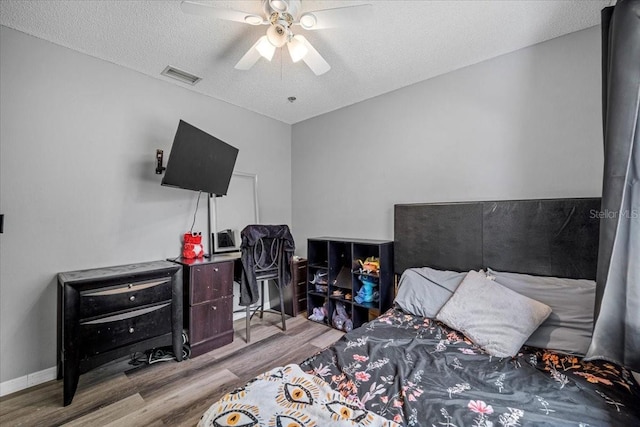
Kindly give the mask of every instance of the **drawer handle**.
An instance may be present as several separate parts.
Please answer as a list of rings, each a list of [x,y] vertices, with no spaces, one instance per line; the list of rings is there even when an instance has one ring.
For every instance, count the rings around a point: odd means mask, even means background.
[[[130,327],[128,331],[130,332],[128,333],[133,333],[134,332],[134,328],[132,327]]]
[[[215,306],[211,306],[211,309],[215,311],[216,309],[217,311],[217,306],[213,305]]]
[[[129,299],[129,300],[133,302],[135,299],[135,295],[131,295]]]
[[[110,322],[119,321],[143,315],[144,314],[159,310],[160,310],[166,307],[171,306],[171,302],[168,302],[160,305],[134,310],[124,313],[113,315],[89,321],[81,321],[80,324],[83,325],[98,324],[102,324]]]
[[[105,290],[100,290],[82,291],[81,294],[84,297],[95,297],[121,294],[126,292],[130,292],[131,289],[141,290],[158,286],[163,285],[169,283],[169,281],[165,279],[160,279],[160,280],[138,283],[130,283],[125,286],[124,284],[117,287]]]
[[[217,268],[216,266],[214,269],[214,272],[218,272],[219,270],[218,266]]]

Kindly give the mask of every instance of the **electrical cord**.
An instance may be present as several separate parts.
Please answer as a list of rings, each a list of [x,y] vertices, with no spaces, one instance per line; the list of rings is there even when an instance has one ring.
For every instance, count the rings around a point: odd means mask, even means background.
[[[195,225],[199,204],[200,198],[202,191],[199,191],[195,209],[193,216],[193,220],[189,233],[193,233],[193,229]],[[170,260],[174,262],[183,256],[181,254]]]
[[[199,191],[197,200],[196,207],[194,212],[192,225],[190,229],[190,233],[192,233],[196,221],[196,217],[198,209],[200,198],[202,191]]]

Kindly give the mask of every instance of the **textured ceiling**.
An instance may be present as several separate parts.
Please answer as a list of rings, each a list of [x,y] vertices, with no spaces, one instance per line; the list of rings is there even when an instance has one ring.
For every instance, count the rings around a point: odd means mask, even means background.
[[[0,5],[0,24],[184,87],[291,124],[463,67],[543,41],[599,24],[600,9],[615,2],[608,0],[415,1],[302,1],[302,11],[369,3],[373,5],[371,20],[344,27],[311,31],[295,27],[295,33],[304,34],[332,67],[328,73],[317,77],[303,62],[292,63],[286,50],[279,49],[271,62],[262,59],[249,71],[234,70],[234,65],[267,28],[185,14],[180,10],[180,1],[137,0],[99,1],[25,1],[1,0]],[[193,87],[159,75],[168,64],[202,77],[201,81]],[[230,8],[261,14],[261,1],[201,1],[222,8]],[[286,99],[291,96],[298,98],[293,104]]]

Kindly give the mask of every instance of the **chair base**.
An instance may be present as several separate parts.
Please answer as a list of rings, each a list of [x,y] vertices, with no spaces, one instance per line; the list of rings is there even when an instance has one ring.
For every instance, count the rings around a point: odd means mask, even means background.
[[[249,343],[250,341],[250,324],[251,320],[255,314],[259,311],[259,317],[262,319],[265,311],[273,313],[278,313],[277,311],[271,310],[264,310],[264,292],[265,284],[266,280],[261,281],[260,303],[252,306],[250,305],[246,306],[245,310],[246,316],[246,342]],[[284,302],[283,291],[277,280],[275,280],[277,289],[279,290],[279,297],[281,310],[279,313],[281,314],[282,330],[286,332],[286,321],[284,309]]]

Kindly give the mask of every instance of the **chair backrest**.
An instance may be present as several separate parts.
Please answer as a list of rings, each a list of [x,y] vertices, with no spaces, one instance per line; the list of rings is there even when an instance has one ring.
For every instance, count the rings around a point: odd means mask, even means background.
[[[258,280],[275,279],[279,278],[279,273],[282,261],[284,258],[284,247],[283,240],[278,238],[266,238],[264,237],[257,240],[255,244],[250,249],[254,261],[253,266],[254,271]]]

